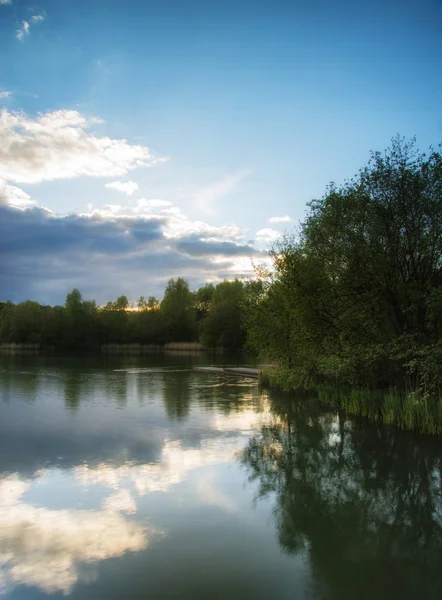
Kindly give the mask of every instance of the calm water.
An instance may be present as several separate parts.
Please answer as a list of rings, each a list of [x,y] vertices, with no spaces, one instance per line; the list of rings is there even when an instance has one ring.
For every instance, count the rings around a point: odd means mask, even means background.
[[[318,407],[314,402],[260,393],[255,381],[192,371],[192,364],[207,358],[159,357],[73,359],[0,357],[0,595],[10,600],[35,600],[44,598],[97,599],[313,599],[442,599],[442,554],[441,441],[374,426]]]

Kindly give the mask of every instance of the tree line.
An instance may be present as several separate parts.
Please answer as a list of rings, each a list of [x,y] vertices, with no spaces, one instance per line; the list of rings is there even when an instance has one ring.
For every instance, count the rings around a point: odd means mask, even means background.
[[[54,347],[66,350],[97,350],[104,344],[126,344],[130,343],[159,344],[176,341],[199,341],[209,347],[220,346],[234,350],[243,346],[245,339],[243,308],[244,304],[245,283],[239,280],[221,282],[217,285],[207,284],[195,291],[191,291],[188,282],[182,278],[169,280],[161,302],[151,295],[147,300],[141,295],[136,307],[131,307],[127,297],[123,295],[101,307],[92,300],[84,300],[80,291],[76,288],[69,293],[63,306],[46,306],[30,300],[16,304],[6,302],[0,303],[0,343],[37,344],[43,347]]]

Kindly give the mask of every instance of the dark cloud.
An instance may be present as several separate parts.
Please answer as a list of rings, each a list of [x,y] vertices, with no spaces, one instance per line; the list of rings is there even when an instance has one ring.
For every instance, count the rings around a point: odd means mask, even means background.
[[[181,238],[177,241],[175,245],[178,251],[182,252],[191,256],[203,256],[209,254],[215,255],[238,256],[252,256],[260,254],[256,249],[249,245],[235,243],[230,241],[207,239],[196,234],[192,234]]]
[[[215,241],[193,233],[171,238],[165,236],[167,218],[158,216],[130,217],[107,217],[96,213],[91,216],[72,215],[56,216],[43,208],[33,207],[24,210],[0,204],[0,300],[20,301],[30,299],[52,304],[63,303],[67,292],[78,286],[86,298],[94,298],[101,304],[123,293],[133,300],[142,294],[161,296],[168,278],[180,276],[188,278],[192,286],[200,285],[207,279],[217,279],[221,271],[225,275],[237,257],[258,256],[262,254],[249,245],[225,241]],[[213,257],[223,258],[222,263],[213,263]]]
[[[131,219],[106,220],[101,218],[72,215],[57,218],[41,208],[32,208],[25,210],[19,210],[6,206],[0,206],[0,254],[5,255],[19,253],[26,247],[32,248],[33,252],[40,254],[63,252],[73,249],[77,251],[113,253],[128,251],[141,240],[145,242],[162,239],[161,220],[140,220],[136,223]],[[139,236],[142,230],[143,236]]]

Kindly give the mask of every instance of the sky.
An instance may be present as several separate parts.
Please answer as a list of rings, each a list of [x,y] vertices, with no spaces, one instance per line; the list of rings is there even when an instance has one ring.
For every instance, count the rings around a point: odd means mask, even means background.
[[[442,142],[442,0],[308,0],[274,1],[127,0],[0,0],[0,301],[29,299],[59,305],[74,286],[87,298],[103,304],[124,293],[133,302],[141,295],[160,297],[170,277],[184,276],[194,289],[206,282],[253,275],[253,265],[268,261],[268,249],[282,232],[293,230],[305,216],[307,202],[322,196],[329,182],[343,183],[368,161],[371,150],[384,150],[394,135],[416,136],[418,148],[425,150]]]

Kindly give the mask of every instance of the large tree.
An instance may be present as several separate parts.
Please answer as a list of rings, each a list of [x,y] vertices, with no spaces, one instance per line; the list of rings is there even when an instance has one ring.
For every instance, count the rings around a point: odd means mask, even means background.
[[[194,305],[194,297],[189,287],[188,281],[181,277],[176,279],[170,279],[166,288],[160,308],[161,314],[163,318],[166,332],[167,341],[192,341],[196,335]]]

